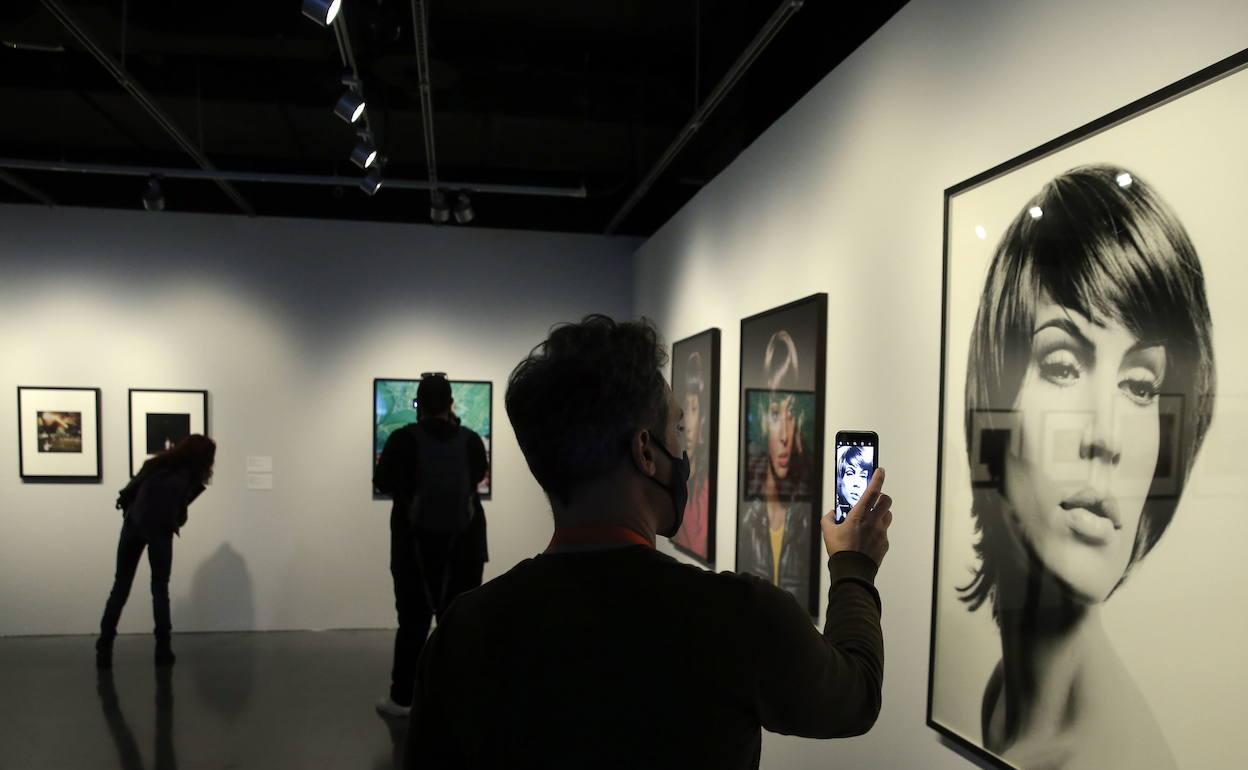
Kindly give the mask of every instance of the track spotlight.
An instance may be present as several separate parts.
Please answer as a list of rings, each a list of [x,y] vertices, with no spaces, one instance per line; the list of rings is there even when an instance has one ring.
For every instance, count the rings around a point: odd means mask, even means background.
[[[142,194],[142,202],[145,209],[149,211],[162,211],[165,207],[165,201],[159,180],[156,176],[151,176],[148,180],[147,184]]]
[[[449,221],[451,214],[450,208],[447,202],[445,194],[443,191],[435,189],[430,192],[430,217],[433,222],[437,224],[443,224]]]
[[[341,0],[302,0],[302,14],[322,26],[327,26],[333,22],[341,9]]]
[[[374,163],[377,157],[377,150],[370,137],[366,136],[362,136],[361,140],[352,151],[350,158],[352,162],[362,169],[369,169]]]
[[[383,180],[381,164],[375,163],[359,184],[360,189],[368,195],[373,196],[380,190],[383,185]]]
[[[467,192],[460,192],[454,205],[453,214],[455,221],[460,224],[467,224],[473,221],[475,214],[471,201]]]
[[[361,93],[354,86],[349,88],[340,98],[334,108],[334,113],[343,120],[353,124],[358,121],[365,111],[365,102]]]

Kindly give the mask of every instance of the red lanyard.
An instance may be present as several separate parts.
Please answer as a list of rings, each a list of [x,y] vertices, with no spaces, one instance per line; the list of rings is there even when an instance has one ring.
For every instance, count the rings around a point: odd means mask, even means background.
[[[556,528],[546,552],[548,553],[567,547],[641,545],[653,548],[655,544],[642,535],[626,527],[617,525],[613,526]]]

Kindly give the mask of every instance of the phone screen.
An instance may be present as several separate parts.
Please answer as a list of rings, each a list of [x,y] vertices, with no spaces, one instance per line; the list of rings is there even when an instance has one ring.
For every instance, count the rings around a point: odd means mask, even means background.
[[[863,495],[878,462],[878,436],[872,432],[847,432],[838,432],[836,439],[836,508],[834,518],[837,524],[843,522],[850,511]]]

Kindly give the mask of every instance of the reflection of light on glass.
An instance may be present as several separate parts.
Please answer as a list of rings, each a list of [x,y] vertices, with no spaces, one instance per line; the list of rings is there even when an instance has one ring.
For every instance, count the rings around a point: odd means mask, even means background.
[[[1120,187],[1124,188],[1128,187],[1132,184],[1133,180],[1132,176],[1127,171],[1119,174],[1116,178],[1117,183]]]
[[[986,229],[981,225],[977,225],[975,228],[975,233],[977,237],[981,240],[986,239]]]
[[[1038,220],[1043,216],[1043,210],[1038,206],[1034,206],[1029,209],[1029,213],[1032,218]]]

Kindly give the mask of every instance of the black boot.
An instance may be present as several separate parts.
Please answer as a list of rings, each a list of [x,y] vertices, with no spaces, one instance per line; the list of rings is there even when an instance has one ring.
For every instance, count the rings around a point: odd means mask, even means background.
[[[97,669],[111,669],[112,665],[113,643],[113,639],[109,638],[99,637],[95,643],[96,655],[96,665]]]
[[[171,641],[169,637],[158,637],[156,640],[155,657],[155,665],[160,666],[172,666],[176,661],[176,657],[171,648]]]

